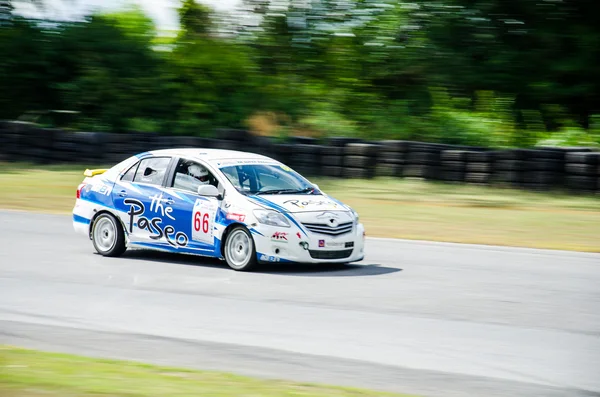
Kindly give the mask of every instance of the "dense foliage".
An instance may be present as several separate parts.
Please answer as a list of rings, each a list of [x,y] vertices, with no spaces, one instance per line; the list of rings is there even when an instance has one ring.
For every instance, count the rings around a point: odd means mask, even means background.
[[[80,22],[31,21],[15,15],[8,1],[0,10],[0,118],[15,119],[31,112],[61,109],[78,112],[71,126],[80,129],[124,132],[134,130],[178,134],[209,135],[216,127],[249,128],[258,133],[274,135],[353,136],[418,140],[487,146],[578,145],[600,144],[600,73],[596,72],[600,57],[600,27],[596,20],[600,7],[592,0],[433,0],[427,3],[357,0],[291,0],[281,4],[276,0],[245,0],[237,15],[221,15],[192,0],[184,0],[179,10],[180,30],[170,37],[158,32],[152,21],[136,6],[112,13],[94,14]]]

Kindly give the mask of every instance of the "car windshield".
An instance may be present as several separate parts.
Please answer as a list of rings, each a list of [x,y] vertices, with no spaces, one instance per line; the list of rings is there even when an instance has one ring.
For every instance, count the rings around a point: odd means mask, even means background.
[[[280,164],[241,164],[221,167],[220,169],[228,179],[236,188],[240,192],[247,195],[262,194],[320,194],[316,187],[299,174],[288,167]]]

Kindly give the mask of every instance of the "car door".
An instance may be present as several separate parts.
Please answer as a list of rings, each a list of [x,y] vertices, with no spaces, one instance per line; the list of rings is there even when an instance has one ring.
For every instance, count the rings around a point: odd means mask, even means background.
[[[222,215],[220,208],[221,202],[216,197],[204,197],[197,194],[198,188],[204,183],[211,184],[216,187],[220,187],[219,181],[204,163],[194,160],[178,158],[168,185],[169,192],[173,198],[173,213],[177,220],[173,225],[176,232],[182,237],[182,242],[185,238],[187,248],[199,254],[210,256],[219,256],[216,251],[217,245],[216,238],[216,227],[220,222]],[[206,181],[202,181],[188,169],[195,166],[202,168],[206,175]]]
[[[155,156],[142,159],[123,174],[121,178],[117,181],[113,190],[113,203],[129,235],[131,243],[142,245],[168,245],[169,229],[165,229],[163,223],[171,218],[173,210],[170,206],[172,198],[164,192],[164,185],[169,173],[172,157],[166,156]]]

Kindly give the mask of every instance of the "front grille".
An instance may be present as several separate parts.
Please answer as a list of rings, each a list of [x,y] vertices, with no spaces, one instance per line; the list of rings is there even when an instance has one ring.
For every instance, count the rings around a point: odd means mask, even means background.
[[[303,226],[310,231],[314,233],[322,234],[326,235],[337,236],[351,232],[353,228],[353,221],[350,222],[342,223],[337,226],[333,227],[327,224],[313,223],[303,223]]]
[[[331,259],[342,259],[350,257],[354,249],[347,249],[345,250],[328,251],[324,250],[309,250],[310,255],[314,259],[324,259],[322,260]]]

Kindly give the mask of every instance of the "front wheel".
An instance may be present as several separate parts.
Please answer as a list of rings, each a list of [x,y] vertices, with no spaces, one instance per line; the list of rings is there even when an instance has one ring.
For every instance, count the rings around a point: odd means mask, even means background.
[[[104,256],[113,257],[119,256],[126,251],[124,231],[117,219],[112,215],[107,213],[103,213],[96,218],[93,224],[91,235],[94,247],[98,253]]]
[[[256,250],[254,244],[253,238],[246,228],[240,226],[233,229],[228,235],[225,242],[224,254],[227,264],[233,269],[239,271],[247,271],[252,269],[257,265],[256,254]]]

